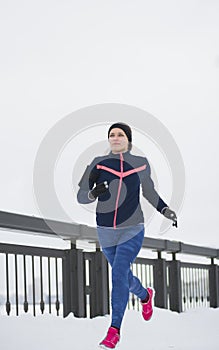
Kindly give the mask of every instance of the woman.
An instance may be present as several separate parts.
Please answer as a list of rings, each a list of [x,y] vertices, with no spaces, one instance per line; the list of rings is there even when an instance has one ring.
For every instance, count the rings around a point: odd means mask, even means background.
[[[79,184],[80,188],[77,195],[78,202],[84,204],[88,204],[98,199],[96,211],[97,232],[102,251],[112,268],[112,292],[111,296],[112,312],[112,321],[106,336],[99,344],[101,348],[108,349],[115,348],[120,339],[120,329],[129,297],[129,292],[135,294],[141,301],[143,318],[147,321],[151,318],[153,311],[153,306],[154,290],[151,288],[144,288],[138,278],[133,276],[130,266],[137,256],[141,248],[144,237],[144,219],[139,200],[140,184],[144,196],[161,214],[177,223],[176,215],[160,197],[154,188],[154,184],[151,178],[151,171],[147,158],[133,155],[130,152],[132,145],[132,132],[130,127],[126,124],[119,122],[112,125],[108,131],[108,138],[111,150],[109,154],[105,156],[96,157],[86,169]]]

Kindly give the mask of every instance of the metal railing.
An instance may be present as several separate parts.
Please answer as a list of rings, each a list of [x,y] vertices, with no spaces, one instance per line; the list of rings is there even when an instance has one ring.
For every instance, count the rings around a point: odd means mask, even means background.
[[[42,313],[55,311],[57,315],[67,316],[72,311],[75,317],[92,317],[109,314],[110,310],[110,295],[109,266],[98,245],[96,230],[87,226],[61,222],[5,212],[0,212],[0,227],[19,232],[36,232],[40,235],[58,236],[71,241],[71,249],[56,249],[26,246],[4,243],[0,243],[0,310],[4,307],[7,314],[10,315],[12,311],[12,306],[15,306],[15,314],[18,315],[22,312]],[[137,257],[132,266],[133,273],[139,277],[145,287],[150,285],[156,289],[155,306],[162,308],[168,308],[173,311],[182,312],[188,308],[201,306],[212,307],[219,307],[219,267],[214,261],[219,258],[219,250],[159,239],[144,238],[142,247],[157,252],[157,259],[151,259]],[[182,262],[177,258],[182,254],[187,254],[210,258],[210,264],[199,264]],[[76,243],[79,239],[96,242],[96,252],[86,252],[80,249],[76,249]],[[128,307],[139,310],[139,301],[130,293]],[[165,260],[162,255],[164,252],[172,255],[172,260]]]
[[[23,313],[32,312],[34,316],[40,313],[53,313],[56,311],[57,317],[61,312],[65,318],[72,311],[76,317],[93,317],[109,313],[109,299],[108,266],[106,260],[101,252],[89,253],[76,248],[74,244],[71,245],[71,249],[63,250],[10,244],[0,243],[0,314],[14,314],[18,316]]]
[[[50,314],[52,311],[52,302],[55,306],[57,315],[59,315],[60,309],[60,304],[62,304],[62,292],[60,275],[60,265],[65,257],[65,251],[54,249],[34,247],[0,243],[0,252],[1,280],[0,300],[5,302],[5,308],[7,315],[10,315],[12,311],[12,306],[15,306],[15,314],[18,315],[23,312],[29,312],[31,307],[34,317],[36,314],[37,305],[41,313],[44,313],[47,305]]]
[[[181,263],[181,272],[182,294],[182,307],[183,311],[190,308],[195,307],[209,307],[210,305],[209,277],[210,267],[202,264]]]
[[[160,256],[158,259],[153,259],[137,258],[133,265],[132,270],[135,271],[135,275],[140,278],[144,287],[150,286],[156,289],[155,301],[155,305],[162,308],[167,308],[173,311],[181,312],[187,309],[197,307],[219,307],[219,266],[215,264],[213,258],[210,265],[182,262],[174,258],[172,261],[167,261]],[[139,300],[132,294],[130,297],[128,307],[131,309],[139,310]]]

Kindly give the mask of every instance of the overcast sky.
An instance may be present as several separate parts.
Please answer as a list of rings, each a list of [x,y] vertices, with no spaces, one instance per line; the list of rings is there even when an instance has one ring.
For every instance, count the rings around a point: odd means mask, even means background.
[[[177,214],[179,218],[179,229],[170,228],[164,237],[219,248],[218,219],[219,159],[218,155],[219,111],[218,99],[219,91],[219,2],[215,0],[165,1],[129,0],[59,1],[55,0],[21,1],[1,1],[0,8],[0,77],[1,152],[0,193],[0,210],[39,216],[41,215],[33,197],[33,168],[36,155],[42,140],[53,126],[67,115],[86,106],[107,103],[116,103],[134,106],[151,114],[165,126],[174,138],[184,161],[186,176],[186,187],[184,200],[180,210]],[[89,145],[98,141],[107,141],[107,125],[99,134],[91,128],[90,134],[82,133],[78,136],[77,145],[71,144],[60,155],[60,163],[66,171],[59,172],[59,163],[57,163],[56,183],[61,203],[73,221],[95,225],[94,213],[78,205],[69,190],[69,181],[72,169],[89,139]],[[135,143],[151,161],[158,178],[160,195],[168,200],[171,190],[166,188],[164,179],[168,178],[168,173],[158,156],[159,148],[155,149],[143,139],[135,132]],[[156,232],[162,219],[158,212],[147,229],[148,235],[159,238]],[[120,120],[119,116],[114,116],[112,120]],[[103,116],[102,122],[110,123]]]

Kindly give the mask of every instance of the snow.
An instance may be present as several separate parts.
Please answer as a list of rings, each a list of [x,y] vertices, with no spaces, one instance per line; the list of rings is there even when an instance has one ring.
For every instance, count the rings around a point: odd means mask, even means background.
[[[192,309],[180,314],[163,309],[155,308],[153,318],[148,322],[144,321],[139,311],[127,310],[126,311],[121,330],[121,340],[119,346],[120,350],[146,349],[149,350],[168,350],[172,349],[177,350],[217,350],[219,347],[219,334],[218,329],[219,309],[202,308]],[[1,349],[8,350],[14,349],[21,350],[58,350],[63,349],[92,350],[99,349],[98,344],[105,335],[110,323],[110,315],[103,316],[90,319],[77,318],[71,313],[68,317],[64,318],[48,314],[43,315],[39,315],[35,317],[29,314],[18,316],[0,316],[1,342]]]

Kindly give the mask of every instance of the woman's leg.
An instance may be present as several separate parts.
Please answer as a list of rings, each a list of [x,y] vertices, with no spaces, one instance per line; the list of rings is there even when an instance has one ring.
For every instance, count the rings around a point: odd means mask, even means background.
[[[112,266],[114,259],[116,251],[116,246],[118,241],[118,237],[119,237],[116,232],[113,231],[115,230],[110,230],[99,228],[97,228],[97,232],[99,241],[102,251],[110,265]]]
[[[107,260],[111,266],[112,267],[114,260],[114,259],[116,252],[116,246],[111,246],[113,247],[102,248],[102,251]]]
[[[129,284],[129,292],[134,294],[139,298],[142,300],[146,298],[147,294],[148,294],[147,291],[142,285],[139,279],[135,276],[134,277],[130,268],[129,270],[128,278]],[[115,256],[116,250],[116,246],[111,247],[103,248],[102,247],[102,251],[105,256],[107,260],[111,266],[112,267]]]
[[[132,275],[130,268],[130,264],[134,261],[139,252],[141,248],[144,236],[144,229],[141,232],[137,234],[132,238],[123,243],[117,245],[112,266],[112,327],[120,328],[129,297],[129,290],[134,291],[140,295],[144,298],[147,292],[143,287],[138,279]]]
[[[129,292],[133,293],[134,294],[139,298],[142,300],[146,299],[146,298],[148,294],[147,289],[144,288],[141,283],[139,279],[135,276],[133,276],[133,274],[131,270],[130,269],[128,277],[129,281]]]

